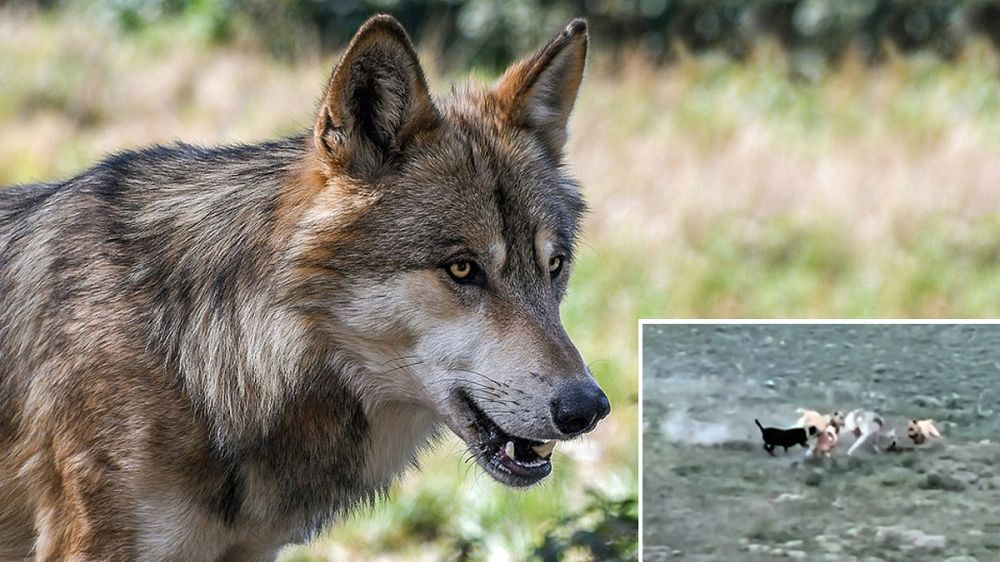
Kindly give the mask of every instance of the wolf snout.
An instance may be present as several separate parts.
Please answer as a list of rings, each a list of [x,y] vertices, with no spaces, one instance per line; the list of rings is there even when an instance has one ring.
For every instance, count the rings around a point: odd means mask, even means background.
[[[563,388],[559,394],[551,403],[552,417],[557,429],[568,437],[572,437],[592,430],[600,420],[606,417],[610,412],[610,404],[608,398],[598,385],[592,382],[582,382],[569,385]]]

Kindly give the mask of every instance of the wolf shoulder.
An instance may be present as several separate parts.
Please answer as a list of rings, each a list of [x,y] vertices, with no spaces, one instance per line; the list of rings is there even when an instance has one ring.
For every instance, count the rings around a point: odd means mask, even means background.
[[[248,188],[281,179],[289,173],[304,151],[305,139],[301,135],[255,144],[235,144],[208,148],[184,143],[157,145],[114,153],[75,176],[60,182],[23,184],[0,188],[0,231],[17,226],[17,222],[28,218],[37,210],[48,207],[55,211],[57,205],[67,204],[98,207],[111,206],[122,210],[140,203],[145,199],[192,191],[209,197],[213,189],[232,186],[234,180],[243,180],[242,186]]]

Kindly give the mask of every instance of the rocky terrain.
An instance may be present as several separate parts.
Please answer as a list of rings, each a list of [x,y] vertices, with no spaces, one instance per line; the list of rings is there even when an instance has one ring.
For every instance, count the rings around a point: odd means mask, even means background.
[[[1000,561],[1000,327],[980,325],[825,325],[645,326],[643,346],[643,542],[644,560],[768,560],[797,559],[843,561]],[[846,456],[846,442],[828,459],[809,459],[801,447],[770,457],[763,451],[755,416],[766,425],[787,426],[796,422],[798,406],[826,411],[862,407],[880,412],[897,430],[901,445],[911,445],[904,435],[907,418],[934,418],[945,435],[945,443],[894,454]]]

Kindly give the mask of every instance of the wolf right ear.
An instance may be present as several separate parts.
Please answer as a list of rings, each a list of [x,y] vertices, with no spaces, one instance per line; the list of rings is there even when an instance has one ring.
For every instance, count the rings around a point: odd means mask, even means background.
[[[314,143],[318,154],[327,166],[366,177],[376,175],[419,134],[435,128],[440,118],[431,98],[423,72],[411,42],[400,24],[391,16],[379,15],[371,18],[359,29],[334,69],[324,96],[314,128]]]
[[[493,92],[509,121],[533,132],[541,139],[547,150],[558,158],[566,142],[568,121],[583,77],[588,43],[588,35],[585,19],[575,19],[556,37],[536,53],[509,68],[501,78]]]

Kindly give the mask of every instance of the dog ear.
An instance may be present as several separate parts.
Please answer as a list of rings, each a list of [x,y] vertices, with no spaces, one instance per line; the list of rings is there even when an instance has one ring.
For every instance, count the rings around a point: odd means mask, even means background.
[[[412,44],[401,25],[391,16],[377,15],[363,24],[334,68],[322,101],[314,128],[314,143],[321,160],[330,168],[342,169],[366,177],[379,174],[418,134],[435,128],[441,118],[431,99],[423,72]]]
[[[567,124],[583,77],[588,44],[587,24],[584,19],[575,19],[568,24],[564,31],[533,55],[511,66],[500,79],[493,92],[508,121],[516,126],[530,130],[539,137],[546,149],[557,161],[560,157],[567,138]]]

